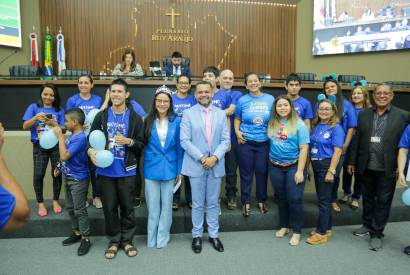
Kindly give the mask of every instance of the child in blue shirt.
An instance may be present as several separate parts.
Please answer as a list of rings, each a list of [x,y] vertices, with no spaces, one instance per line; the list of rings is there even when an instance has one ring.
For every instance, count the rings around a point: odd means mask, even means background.
[[[31,141],[33,144],[33,163],[34,169],[33,184],[38,204],[38,215],[41,217],[47,216],[48,214],[44,201],[43,194],[43,181],[49,160],[51,160],[52,171],[54,170],[59,161],[58,146],[47,150],[40,147],[39,142],[40,136],[46,131],[57,125],[64,125],[64,111],[60,106],[60,98],[57,87],[49,83],[45,83],[40,90],[40,99],[38,103],[34,103],[28,106],[23,116],[23,129],[31,131]],[[59,199],[61,188],[61,176],[56,177],[52,174],[53,182],[53,209],[56,214],[60,214],[62,210],[59,203]]]
[[[67,111],[65,115],[65,127],[73,134],[65,140],[60,127],[54,127],[53,129],[59,141],[59,151],[62,164],[60,168],[54,171],[55,175],[62,173],[66,192],[66,207],[70,216],[73,234],[65,240],[61,243],[65,246],[81,241],[80,245],[77,252],[78,256],[82,256],[87,254],[91,245],[89,238],[90,232],[90,225],[86,205],[89,177],[88,160],[86,152],[87,146],[87,138],[83,131],[83,127],[85,120],[85,113],[79,108],[74,108]]]
[[[81,75],[78,79],[78,87],[79,93],[72,96],[67,100],[66,106],[66,110],[76,108],[80,108],[84,113],[86,117],[90,111],[95,110],[99,110],[102,106],[102,100],[100,96],[91,93],[93,86],[93,79],[91,75]],[[101,198],[101,189],[98,185],[96,179],[95,168],[90,161],[89,164],[90,176],[92,187],[93,205],[98,209],[102,208]],[[84,130],[88,133],[90,129],[92,121],[86,121],[84,125]]]

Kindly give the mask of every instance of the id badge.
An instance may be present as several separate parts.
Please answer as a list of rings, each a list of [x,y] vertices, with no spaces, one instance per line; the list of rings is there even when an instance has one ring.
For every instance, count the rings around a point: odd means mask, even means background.
[[[370,140],[370,142],[375,143],[380,143],[381,142],[381,138],[380,137],[372,136]]]
[[[312,148],[311,151],[312,154],[317,154],[318,153],[318,149],[316,148]]]

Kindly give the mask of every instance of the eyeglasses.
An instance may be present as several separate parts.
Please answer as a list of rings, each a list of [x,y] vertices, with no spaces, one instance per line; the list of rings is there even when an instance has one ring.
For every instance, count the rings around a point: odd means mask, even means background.
[[[382,91],[377,91],[373,93],[375,94],[373,95],[378,96],[383,96],[381,95],[385,96],[389,96],[393,93],[392,92]]]
[[[155,102],[159,104],[164,104],[165,105],[171,103],[169,102],[171,101],[167,100],[156,99]]]
[[[326,112],[332,111],[332,108],[319,108],[319,111],[328,111]]]

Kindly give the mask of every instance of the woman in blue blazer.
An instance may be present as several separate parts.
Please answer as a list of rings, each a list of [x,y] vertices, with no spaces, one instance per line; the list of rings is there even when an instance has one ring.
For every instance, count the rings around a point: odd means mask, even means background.
[[[173,112],[171,92],[167,87],[163,86],[156,91],[151,110],[145,120],[144,133],[146,144],[144,155],[144,163],[145,193],[148,211],[148,218],[147,233],[148,235],[147,246],[152,247],[161,248],[166,246],[170,238],[170,230],[172,222],[172,206],[174,182],[181,179],[181,168],[183,156],[183,150],[180,145],[180,118]]]

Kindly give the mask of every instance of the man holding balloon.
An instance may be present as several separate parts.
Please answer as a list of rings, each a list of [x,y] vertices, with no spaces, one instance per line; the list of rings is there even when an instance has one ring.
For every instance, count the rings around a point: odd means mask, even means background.
[[[89,143],[91,147],[87,152],[91,160],[97,167],[97,179],[101,187],[103,208],[105,220],[106,233],[110,240],[108,247],[105,252],[106,259],[113,259],[116,255],[120,247],[124,250],[127,256],[134,257],[138,253],[132,242],[136,227],[133,204],[134,204],[133,192],[135,187],[135,178],[137,169],[137,159],[140,155],[144,145],[143,140],[143,124],[142,120],[134,111],[129,103],[129,92],[127,83],[121,79],[116,79],[111,83],[109,93],[110,100],[107,108],[96,115],[91,127],[91,131],[89,137]],[[120,217],[118,211],[118,207],[120,207]]]

